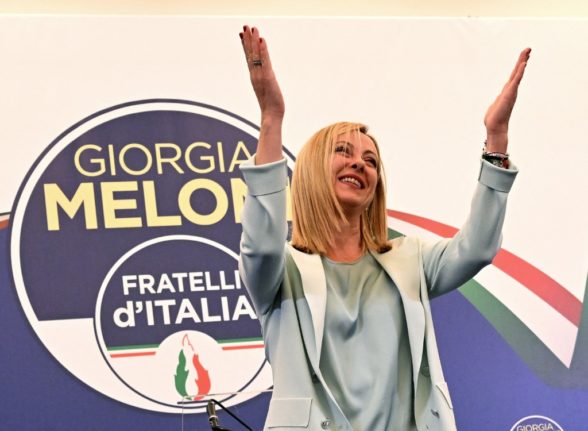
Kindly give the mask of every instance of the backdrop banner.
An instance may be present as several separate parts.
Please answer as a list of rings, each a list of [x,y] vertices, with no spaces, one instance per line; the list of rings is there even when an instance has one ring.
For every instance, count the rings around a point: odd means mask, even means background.
[[[242,207],[246,189],[238,166],[254,154],[259,131],[259,110],[250,83],[238,36],[243,24],[258,26],[267,41],[286,102],[284,145],[290,173],[300,147],[317,129],[341,119],[366,123],[379,142],[386,171],[390,235],[415,235],[431,241],[453,236],[467,216],[485,136],[483,115],[507,79],[520,51],[528,46],[533,49],[511,122],[509,152],[520,173],[510,197],[502,248],[492,264],[459,289],[432,302],[440,352],[460,430],[514,431],[587,429],[588,421],[588,314],[585,310],[588,261],[587,199],[588,25],[586,20],[255,18],[36,16],[0,16],[2,155],[0,174],[0,366],[2,429],[40,430],[208,429],[206,404],[211,397],[222,402],[254,429],[262,429],[273,384],[257,317],[237,271]],[[242,427],[221,411],[221,425],[234,430]]]

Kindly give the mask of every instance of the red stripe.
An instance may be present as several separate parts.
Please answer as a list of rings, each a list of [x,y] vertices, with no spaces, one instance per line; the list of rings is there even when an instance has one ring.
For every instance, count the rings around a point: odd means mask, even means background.
[[[4,220],[0,220],[0,230],[3,229],[7,228],[9,223],[9,219],[7,218]]]
[[[110,354],[111,358],[123,358],[128,357],[147,356],[152,356],[156,354],[155,350],[154,352],[140,352],[130,353]]]
[[[583,304],[564,287],[534,266],[519,257],[504,249],[501,249],[493,261],[495,266],[519,282],[547,303],[578,328],[580,324]],[[454,236],[458,229],[423,217],[397,211],[387,210],[389,216],[409,223],[425,229],[445,238]]]
[[[445,238],[452,237],[458,232],[458,229],[448,225],[422,217],[406,213],[391,210],[387,210],[387,214],[392,217],[409,223],[423,228]]]
[[[250,345],[234,346],[230,346],[222,347],[223,350],[239,350],[244,349],[263,348],[264,346],[264,344],[260,344],[258,345]]]
[[[494,265],[518,281],[550,305],[578,328],[580,324],[583,304],[566,289],[550,277],[519,257],[504,249],[500,249],[493,262]]]

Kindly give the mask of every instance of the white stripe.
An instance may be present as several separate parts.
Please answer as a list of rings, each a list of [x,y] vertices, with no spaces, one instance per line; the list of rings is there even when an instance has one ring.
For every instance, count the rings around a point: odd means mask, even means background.
[[[524,286],[494,266],[489,266],[480,272],[475,278],[479,282],[498,300],[502,303],[534,333],[554,354],[565,366],[569,368],[573,356],[575,344],[578,333],[578,328],[565,318],[548,304]]]
[[[256,341],[244,341],[234,340],[236,341],[217,343],[222,347],[229,346],[234,347],[241,346],[245,346],[256,345],[254,346],[260,345],[264,345],[264,343],[262,339],[260,339]]]

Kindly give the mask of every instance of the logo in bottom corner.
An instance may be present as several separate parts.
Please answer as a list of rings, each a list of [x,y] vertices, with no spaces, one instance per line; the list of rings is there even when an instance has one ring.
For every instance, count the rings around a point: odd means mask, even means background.
[[[565,431],[558,423],[547,417],[538,415],[526,416],[528,417],[523,418],[513,425],[510,431]]]

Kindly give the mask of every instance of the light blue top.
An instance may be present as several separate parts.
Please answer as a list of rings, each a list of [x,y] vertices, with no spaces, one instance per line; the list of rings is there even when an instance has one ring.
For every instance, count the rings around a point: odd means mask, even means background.
[[[328,387],[355,430],[390,431],[406,431],[417,430],[414,422],[411,355],[405,316],[400,295],[394,283],[370,253],[352,263],[338,263],[322,257],[327,283],[327,301],[325,317],[325,332],[320,363],[320,369]]]

